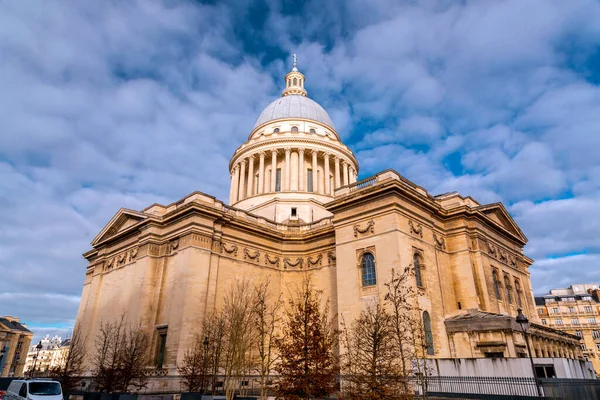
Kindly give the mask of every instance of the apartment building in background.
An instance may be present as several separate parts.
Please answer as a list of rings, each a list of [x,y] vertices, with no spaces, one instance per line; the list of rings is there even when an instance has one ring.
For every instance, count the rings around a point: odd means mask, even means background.
[[[0,377],[16,377],[23,376],[27,353],[33,334],[32,332],[27,329],[25,325],[19,323],[19,319],[11,316],[0,317]]]
[[[598,284],[576,284],[566,288],[553,289],[546,295],[535,298],[538,316],[542,324],[552,328],[562,330],[579,337],[582,351],[586,359],[591,361],[597,374],[600,374],[600,292]]]

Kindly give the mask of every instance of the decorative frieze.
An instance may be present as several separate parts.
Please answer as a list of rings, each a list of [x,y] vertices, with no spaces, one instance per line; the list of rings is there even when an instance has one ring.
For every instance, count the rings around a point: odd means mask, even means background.
[[[300,257],[298,258],[293,262],[288,258],[287,257],[283,259],[284,264],[284,268],[291,267],[296,267],[303,268],[303,264],[304,262],[303,258]]]
[[[167,254],[170,254],[178,250],[180,244],[180,240],[179,238],[175,238],[175,239],[170,240],[167,246]]]
[[[116,267],[120,267],[132,262],[136,259],[138,252],[138,245],[132,248],[124,251],[120,253],[115,256],[111,257],[104,261],[103,271],[107,271],[111,270]]]
[[[223,242],[221,245],[221,253],[226,252],[224,253],[233,254],[234,257],[237,257],[238,246],[235,244],[233,244],[230,246]]]
[[[438,237],[435,233],[433,235],[434,241],[436,248],[443,250],[445,250],[446,249],[445,240],[442,236]]]
[[[320,254],[313,260],[311,255],[308,259],[308,262],[309,266],[314,265],[312,266],[319,265],[319,267],[322,263],[322,258],[323,258],[322,254]]]
[[[249,259],[259,262],[259,260],[260,252],[256,250],[257,251],[251,252],[248,248],[244,248],[244,259]]]
[[[265,253],[265,264],[268,265],[270,264],[279,267],[280,257],[276,256],[273,258],[270,257],[269,254]]]
[[[369,220],[366,225],[362,228],[359,224],[355,224],[353,228],[354,230],[354,236],[358,238],[358,234],[364,234],[368,232],[373,233],[374,233],[374,228],[375,224],[373,220]]]
[[[334,265],[336,262],[336,256],[335,251],[331,251],[327,253],[328,257],[328,261],[329,265]]]
[[[519,266],[518,265],[518,257],[512,254],[508,251],[488,241],[487,243],[487,252],[489,256],[497,260],[502,263],[515,267]]]
[[[421,224],[419,223],[413,223],[412,219],[408,221],[411,234],[414,234],[422,238],[423,238],[423,228]]]

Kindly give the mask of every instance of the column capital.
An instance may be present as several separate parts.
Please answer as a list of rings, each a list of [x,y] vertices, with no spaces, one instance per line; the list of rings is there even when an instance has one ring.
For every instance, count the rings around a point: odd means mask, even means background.
[[[329,152],[323,152],[323,156],[326,158],[332,157],[330,156],[333,155]]]
[[[310,154],[313,155],[317,155],[318,157],[319,151],[320,150],[314,149],[310,149]]]
[[[286,155],[289,155],[291,153],[291,149],[290,147],[286,147],[284,150]]]
[[[348,165],[349,164],[345,159],[341,159],[340,157],[340,162],[342,166]]]
[[[275,154],[275,156],[278,152],[278,149],[270,149],[270,151],[272,155]]]
[[[258,158],[262,158],[264,159],[266,155],[266,152],[264,151],[260,151],[256,154],[260,157]]]
[[[337,156],[338,155],[334,155],[334,157],[333,157],[335,162],[340,162],[342,160],[341,157]]]
[[[243,159],[239,162],[240,166],[241,164],[244,168],[246,164],[246,158]]]
[[[237,169],[238,171],[240,167],[239,163],[236,163],[233,167],[233,171],[234,173]]]
[[[305,148],[300,147],[299,149],[298,147],[298,152],[301,154],[303,154],[305,150]]]

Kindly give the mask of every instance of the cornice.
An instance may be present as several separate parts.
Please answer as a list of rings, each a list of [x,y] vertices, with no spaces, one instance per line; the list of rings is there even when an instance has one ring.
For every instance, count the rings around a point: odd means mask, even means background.
[[[300,121],[305,123],[309,123],[317,125],[335,134],[336,138],[341,142],[341,139],[335,128],[332,127],[321,122],[315,120],[298,117],[292,118],[282,118],[268,121],[254,128],[248,136],[247,141],[250,140],[255,133],[271,124],[275,125],[278,123],[289,121]]]

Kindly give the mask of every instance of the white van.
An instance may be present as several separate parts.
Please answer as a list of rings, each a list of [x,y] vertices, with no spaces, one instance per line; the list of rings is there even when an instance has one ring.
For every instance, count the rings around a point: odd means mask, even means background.
[[[61,386],[59,382],[48,379],[29,379],[25,380],[13,380],[10,384],[5,395],[5,400],[63,400],[63,395]]]

